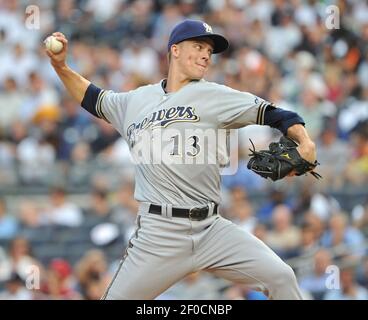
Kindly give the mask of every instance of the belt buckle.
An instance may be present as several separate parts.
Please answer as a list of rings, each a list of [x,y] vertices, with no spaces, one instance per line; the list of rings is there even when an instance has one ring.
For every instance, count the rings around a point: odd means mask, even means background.
[[[200,221],[206,219],[208,215],[208,206],[204,207],[194,207],[189,210],[189,219],[193,221]]]

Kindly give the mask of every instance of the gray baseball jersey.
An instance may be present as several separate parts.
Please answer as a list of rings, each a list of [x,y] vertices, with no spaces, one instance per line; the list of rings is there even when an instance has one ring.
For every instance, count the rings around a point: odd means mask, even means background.
[[[252,234],[246,233],[233,223],[214,212],[214,204],[220,203],[220,182],[219,163],[212,160],[224,157],[211,142],[211,138],[201,133],[242,127],[251,124],[263,124],[267,102],[251,94],[234,90],[225,86],[201,80],[191,82],[176,92],[166,94],[161,83],[142,87],[127,93],[100,92],[96,106],[98,115],[111,123],[128,142],[132,152],[137,154],[135,197],[140,203],[137,219],[137,228],[129,242],[124,256],[113,278],[102,299],[153,299],[172,285],[190,273],[200,270],[206,270],[226,279],[244,283],[251,288],[267,291],[272,298],[279,299],[301,299],[294,273],[270,248]],[[181,208],[191,208],[198,205],[206,205],[210,208],[207,218],[200,221],[174,216],[172,211]],[[150,210],[152,204],[158,204],[162,214],[152,214]],[[200,157],[207,152],[207,157]],[[198,131],[188,130],[194,128]]]
[[[203,132],[217,133],[219,129],[233,129],[243,127],[250,124],[263,124],[265,110],[267,103],[262,99],[252,94],[235,90],[226,86],[203,80],[191,82],[175,93],[165,93],[163,86],[163,81],[157,84],[144,86],[126,93],[116,93],[109,91],[101,91],[97,102],[96,109],[99,116],[112,124],[128,142],[131,150],[140,149],[144,152],[151,148],[150,158],[140,157],[136,164],[136,184],[135,197],[139,202],[159,203],[169,203],[175,206],[191,207],[195,205],[203,205],[209,202],[220,203],[220,175],[218,162],[211,161],[219,150],[209,140]],[[154,155],[161,153],[159,161],[152,160],[152,150],[155,146]],[[192,135],[184,130],[197,129]],[[160,131],[160,139],[154,139]],[[162,137],[166,135],[166,140]]]

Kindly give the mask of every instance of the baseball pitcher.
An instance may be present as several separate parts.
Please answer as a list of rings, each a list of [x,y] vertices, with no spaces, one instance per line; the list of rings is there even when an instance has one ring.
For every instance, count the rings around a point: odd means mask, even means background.
[[[228,41],[221,35],[213,33],[211,26],[201,21],[186,20],[173,28],[167,47],[169,68],[167,78],[155,84],[143,86],[131,91],[118,93],[99,88],[69,68],[66,62],[68,42],[64,35],[58,32],[52,35],[63,44],[63,49],[56,54],[47,48],[47,53],[56,72],[69,92],[88,112],[110,123],[127,141],[135,158],[136,178],[135,197],[140,204],[135,232],[130,241],[119,267],[102,299],[153,299],[182,278],[195,271],[204,270],[229,280],[246,284],[251,288],[265,292],[273,299],[302,299],[293,270],[258,238],[242,230],[219,214],[220,198],[220,165],[213,160],[217,154],[202,133],[221,130],[237,129],[251,124],[266,125],[279,129],[286,137],[279,144],[270,146],[270,151],[254,152],[249,168],[260,175],[277,180],[289,175],[298,175],[312,171],[317,164],[315,146],[305,130],[303,119],[295,113],[281,109],[259,97],[247,92],[242,92],[203,79],[211,64],[211,56],[225,51],[228,47]]]

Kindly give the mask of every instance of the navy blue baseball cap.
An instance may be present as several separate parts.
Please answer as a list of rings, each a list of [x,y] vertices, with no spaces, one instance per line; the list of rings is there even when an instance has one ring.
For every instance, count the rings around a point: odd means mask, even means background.
[[[170,51],[171,46],[185,40],[197,38],[202,37],[207,37],[211,39],[214,43],[214,54],[219,53],[224,51],[228,48],[229,44],[226,38],[219,34],[214,34],[211,27],[206,23],[202,21],[196,20],[186,20],[176,25],[171,33],[168,44],[168,51]]]

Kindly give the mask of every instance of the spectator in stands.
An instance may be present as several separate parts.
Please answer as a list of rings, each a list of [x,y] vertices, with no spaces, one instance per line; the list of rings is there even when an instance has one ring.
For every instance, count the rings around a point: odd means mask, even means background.
[[[86,208],[84,218],[85,222],[84,224],[92,227],[105,222],[112,222],[112,209],[108,197],[108,191],[101,189],[94,189],[91,193],[91,197],[90,206]]]
[[[254,211],[250,202],[247,198],[246,198],[241,201],[233,203],[233,204],[228,210],[231,215],[231,220],[237,224],[238,224],[240,228],[247,232],[253,233],[255,227],[257,223],[257,220],[254,216]]]
[[[313,195],[313,191],[309,183],[304,183],[297,194],[296,193],[295,198],[292,204],[292,208],[294,220],[296,225],[301,226],[303,223],[305,216],[305,215],[310,208],[311,204],[311,200]]]
[[[292,49],[300,43],[302,35],[300,30],[293,20],[293,14],[291,8],[285,7],[280,10],[275,9],[275,10],[272,14],[271,20],[273,23],[266,35],[264,43],[265,48],[268,55],[275,61],[279,62],[282,58],[290,53]],[[281,46],[282,50],[278,50]]]
[[[70,155],[70,166],[68,171],[67,176],[68,185],[79,188],[83,188],[85,186],[90,184],[94,171],[95,167],[95,163],[89,144],[85,142],[80,141],[74,145]]]
[[[10,77],[14,78],[18,85],[24,88],[27,84],[29,73],[33,72],[37,65],[38,61],[37,57],[34,51],[29,49],[24,46],[25,43],[20,40],[22,39],[14,39],[14,42],[8,45],[8,50],[2,53],[0,57],[1,67],[2,65],[2,71],[0,75],[0,83],[5,78]],[[18,66],[15,69],[14,66]]]
[[[36,202],[28,199],[27,199],[20,202],[18,210],[18,215],[21,227],[21,229],[28,229],[28,228],[32,229],[37,228],[41,226],[40,211],[38,207],[37,206]]]
[[[84,290],[83,298],[86,300],[100,300],[104,293],[106,289],[106,284],[102,281],[98,279],[92,279],[88,282],[87,282],[85,286],[83,292]]]
[[[320,78],[310,75],[306,82],[303,90],[301,94],[301,105],[295,109],[296,111],[302,114],[303,118],[305,120],[307,128],[311,131],[314,139],[317,139],[321,133],[324,126],[324,121],[325,117],[334,115],[335,109],[334,105],[330,106],[326,106],[327,102],[325,102],[326,89],[322,93],[320,88],[324,88],[324,84]]]
[[[368,119],[357,124],[352,131],[351,136],[351,140],[353,144],[353,160],[349,162],[349,163],[346,169],[346,177],[347,181],[354,185],[361,186],[367,183],[368,177]]]
[[[355,266],[344,266],[340,268],[340,289],[333,289],[328,291],[324,297],[325,300],[368,300],[368,290],[357,283],[355,279]]]
[[[42,273],[43,267],[39,261],[34,258],[31,249],[29,242],[25,239],[20,237],[15,237],[10,241],[8,253],[6,259],[2,262],[1,269],[2,272],[0,273],[3,278],[1,280],[6,280],[10,278],[12,274],[12,272],[16,272],[22,279],[26,279],[26,278],[33,267],[37,267]]]
[[[315,237],[315,241],[319,243],[322,236],[325,231],[325,225],[322,219],[316,214],[311,210],[310,210],[305,214],[304,218],[303,223],[307,225],[311,228],[313,232]]]
[[[20,109],[20,118],[24,121],[32,121],[37,114],[42,108],[44,106],[51,105],[55,109],[59,110],[59,96],[54,88],[45,83],[45,82],[39,73],[33,71],[28,73],[28,89],[27,96],[22,105]]]
[[[103,252],[99,250],[91,250],[86,252],[76,265],[75,270],[76,277],[78,281],[79,290],[83,296],[87,299],[98,299],[102,296],[106,289],[110,281],[112,276],[109,272],[107,263],[106,258]]]
[[[296,249],[296,257],[292,259],[295,263],[293,267],[297,275],[303,275],[312,272],[313,267],[314,263],[314,260],[316,253],[321,247],[315,233],[313,226],[308,224],[309,223],[304,223],[301,227],[301,242],[300,246]]]
[[[3,113],[0,119],[0,131],[6,131],[10,129],[12,123],[18,119],[20,115],[20,107],[24,99],[24,94],[20,91],[18,86],[14,78],[9,77],[4,80],[3,86],[3,90],[0,90],[0,106],[6,106],[6,108],[3,108]]]
[[[337,134],[336,128],[331,124],[327,124],[325,128],[321,131],[320,138],[317,143],[318,153],[318,159],[321,164],[321,168],[323,167],[324,174],[323,177],[323,183],[331,187],[336,188],[340,188],[343,183],[342,176],[343,178],[343,172],[348,162],[351,157],[351,148],[345,141],[338,139]]]
[[[339,213],[334,215],[333,215],[329,221],[329,229],[325,231],[322,237],[321,242],[322,246],[335,250],[340,256],[344,256],[347,254],[354,256],[358,258],[365,254],[364,237],[361,232],[357,229],[349,225],[347,216],[343,213]]]
[[[146,44],[145,39],[141,36],[137,36],[131,40],[130,45],[126,48],[124,48],[121,55],[122,63],[124,66],[124,70],[128,73],[137,74],[143,77],[147,77],[151,79],[157,76],[158,70],[158,56],[157,52]]]
[[[355,227],[361,231],[365,238],[368,238],[368,197],[363,204],[358,204],[353,208],[352,213],[352,218],[354,227]]]
[[[118,132],[109,124],[102,120],[96,119],[98,120],[93,120],[96,122],[98,131],[96,136],[95,138],[91,143],[91,147],[94,154],[102,153],[104,152],[108,152],[111,148],[113,144],[117,139],[118,141],[119,136]]]
[[[267,244],[274,250],[283,258],[287,258],[292,256],[296,254],[296,251],[301,241],[301,236],[300,231],[297,227],[292,224],[292,214],[290,208],[284,205],[278,205],[273,209],[272,216],[272,228],[267,234],[265,239]]]
[[[313,298],[317,300],[321,300],[327,291],[327,279],[329,275],[327,271],[328,266],[332,265],[332,259],[331,255],[328,250],[322,249],[315,254],[314,261],[314,268],[311,274],[306,275],[300,278],[299,283],[300,287],[305,290],[312,294]]]
[[[257,219],[261,222],[266,224],[270,223],[273,211],[274,210],[276,206],[283,204],[288,205],[290,204],[284,191],[280,190],[274,188],[270,190],[269,194],[268,201],[261,206],[258,210],[256,214]]]
[[[5,289],[4,291],[0,291],[0,300],[31,300],[33,299],[33,295],[31,290],[28,290],[25,286],[25,282],[16,272],[12,273],[10,277],[5,283]]]
[[[81,209],[75,204],[71,202],[67,201],[67,197],[65,189],[61,187],[54,187],[50,189],[49,197],[50,195],[50,201],[49,208],[42,212],[41,216],[41,220],[43,224],[48,225],[58,225],[70,227],[77,227],[81,225],[83,221],[83,217]]]
[[[17,174],[15,169],[16,167],[14,151],[14,145],[6,138],[5,133],[2,133],[0,128],[0,181],[4,187],[9,186],[14,186],[18,184]]]
[[[78,142],[88,142],[92,140],[96,134],[96,129],[92,123],[91,118],[87,112],[86,112],[76,104],[74,102],[69,96],[65,96],[62,100],[61,104],[62,114],[61,118],[58,124],[58,132],[60,135],[60,145],[58,151],[58,158],[62,160],[66,161],[70,159],[73,148]]]
[[[138,202],[134,198],[134,184],[130,181],[124,181],[119,187],[114,195],[115,205],[113,209],[114,213],[114,221],[124,228],[125,239],[127,243],[135,228],[135,221],[137,216],[138,206]]]
[[[306,223],[301,226],[300,231],[301,229],[301,241],[300,245],[298,249],[298,253],[297,255],[301,257],[310,257],[314,256],[314,255],[320,246],[319,246],[317,237],[312,226]]]
[[[104,246],[111,245],[124,238],[125,230],[125,226],[121,225],[119,217],[115,215],[109,200],[109,194],[107,190],[99,188],[101,189],[93,189],[91,196],[91,205],[85,210],[84,226],[90,229],[90,236],[92,241],[95,245]]]
[[[160,51],[164,51],[169,38],[169,34],[172,29],[177,24],[185,18],[182,15],[178,6],[172,1],[169,1],[162,4],[162,8],[158,15],[153,28],[153,44],[155,49]]]
[[[223,215],[227,218],[231,220],[236,218],[236,216],[234,212],[233,213],[233,208],[237,207],[238,205],[248,201],[248,199],[247,190],[241,185],[235,185],[228,189],[229,192],[225,194],[226,198],[225,205],[223,209]]]
[[[15,237],[18,231],[18,222],[15,216],[7,212],[7,209],[5,199],[4,199],[0,197],[0,240],[7,240]]]
[[[46,278],[40,289],[41,293],[45,295],[43,298],[55,300],[72,300],[81,299],[80,295],[73,287],[73,272],[72,268],[68,262],[62,259],[55,258],[51,261],[48,267],[47,272]]]
[[[246,190],[243,186],[239,185],[234,185],[230,190],[231,194],[230,195],[231,197],[230,202],[235,205],[239,203],[243,203],[243,202],[248,200],[248,195]]]
[[[322,220],[322,221],[327,222],[332,215],[341,211],[341,207],[340,204],[334,196],[325,192],[314,192],[311,198],[310,203],[310,210]]]
[[[19,164],[19,176],[23,184],[28,185],[47,185],[52,171],[56,156],[54,147],[48,142],[45,136],[33,137],[35,136],[28,136],[17,145],[16,154]]]
[[[31,125],[30,123],[26,123],[19,120],[13,122],[10,129],[6,136],[6,139],[11,143],[13,148],[17,148],[15,147],[24,139],[29,135],[29,130]]]

